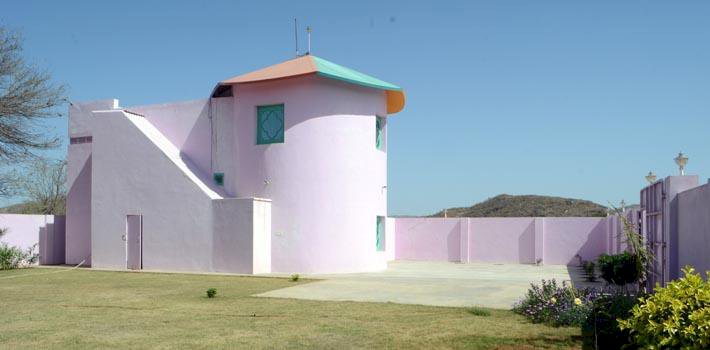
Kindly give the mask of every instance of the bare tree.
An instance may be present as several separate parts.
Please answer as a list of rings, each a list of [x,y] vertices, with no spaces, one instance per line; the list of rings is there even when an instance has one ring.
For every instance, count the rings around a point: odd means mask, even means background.
[[[37,159],[30,164],[22,177],[17,179],[17,183],[18,193],[27,199],[23,211],[34,214],[52,214],[59,215],[65,213],[66,193],[66,162],[62,161],[41,159]]]
[[[51,74],[25,62],[21,55],[22,51],[22,39],[17,33],[11,32],[0,26],[0,161],[19,160],[26,160],[33,157],[36,151],[57,147],[60,143],[59,138],[51,134],[46,126],[40,122],[45,119],[62,115],[56,112],[56,107],[64,102],[64,86],[51,84]]]

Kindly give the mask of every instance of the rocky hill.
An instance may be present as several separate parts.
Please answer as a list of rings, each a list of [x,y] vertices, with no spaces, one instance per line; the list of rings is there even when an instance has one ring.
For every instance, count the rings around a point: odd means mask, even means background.
[[[590,201],[585,200],[546,196],[532,195],[513,195],[501,194],[482,202],[469,207],[450,208],[446,210],[446,216],[451,217],[595,217],[606,216],[607,208],[603,206]],[[444,217],[444,210],[431,216],[438,217]]]

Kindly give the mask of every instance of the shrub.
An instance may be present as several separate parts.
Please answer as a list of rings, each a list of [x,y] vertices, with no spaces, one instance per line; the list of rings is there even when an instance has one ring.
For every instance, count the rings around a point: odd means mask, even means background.
[[[625,252],[620,254],[610,255],[603,254],[598,258],[599,268],[601,272],[601,276],[607,283],[622,286],[632,283],[638,282],[642,274],[643,268],[639,258],[635,255]]]
[[[490,316],[491,314],[492,313],[488,310],[483,308],[477,307],[472,307],[468,309],[468,311],[469,313],[476,316]]]
[[[293,274],[290,276],[290,280],[293,282],[297,282],[300,278],[299,274]]]
[[[26,252],[19,248],[10,246],[5,243],[0,243],[0,270],[4,270],[15,269],[34,262],[36,259],[36,255],[31,255],[32,248]]]
[[[542,280],[540,285],[532,284],[524,297],[514,306],[513,311],[524,316],[535,323],[543,323],[554,326],[560,326],[581,325],[584,321],[591,310],[591,303],[599,294],[593,289],[578,290],[568,285],[564,282],[560,285],[554,280]]]
[[[583,264],[583,268],[585,275],[585,279],[590,282],[595,282],[596,280],[596,271],[595,273],[596,268],[596,264],[592,261],[585,261]]]
[[[618,319],[628,317],[632,308],[637,302],[637,297],[633,295],[618,293],[615,294],[603,295],[593,301],[592,309],[587,318],[582,326],[583,349],[622,349],[633,349],[630,345],[630,332],[627,330],[621,330],[618,325]]]
[[[630,318],[619,321],[620,329],[629,330],[635,343],[642,347],[653,349],[677,348],[688,349],[705,349],[710,348],[710,282],[706,281],[691,267],[687,266],[683,269],[684,277],[671,282],[664,288],[656,287],[655,293],[646,298],[639,299],[639,304],[633,307]],[[706,273],[706,277],[710,278],[710,273]]]
[[[217,290],[214,288],[209,288],[206,292],[208,298],[214,298],[216,295],[217,294]]]

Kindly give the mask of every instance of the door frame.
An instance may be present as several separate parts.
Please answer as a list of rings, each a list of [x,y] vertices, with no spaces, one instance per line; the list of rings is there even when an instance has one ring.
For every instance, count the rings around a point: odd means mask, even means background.
[[[125,257],[125,268],[128,270],[143,270],[143,214],[126,214],[126,224],[124,237],[125,251],[124,249]],[[138,246],[139,251],[138,253],[139,263],[137,269],[133,269],[129,267],[129,241],[131,237],[129,237],[129,217],[138,217],[139,223],[139,240],[140,244]]]

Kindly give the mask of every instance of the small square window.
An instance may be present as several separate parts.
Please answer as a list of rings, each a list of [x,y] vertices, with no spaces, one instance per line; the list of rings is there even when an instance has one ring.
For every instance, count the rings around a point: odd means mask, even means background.
[[[379,150],[384,150],[385,139],[384,130],[386,119],[383,117],[377,116],[376,119],[376,148]]]
[[[258,106],[257,109],[257,144],[261,144],[284,143],[284,104],[276,104],[278,105]]]
[[[383,216],[377,216],[376,221],[376,250],[379,251],[384,251],[385,249],[385,217]]]
[[[223,186],[224,184],[224,173],[218,172],[220,173],[214,173],[213,175],[213,179],[216,185],[217,184],[219,186]]]

